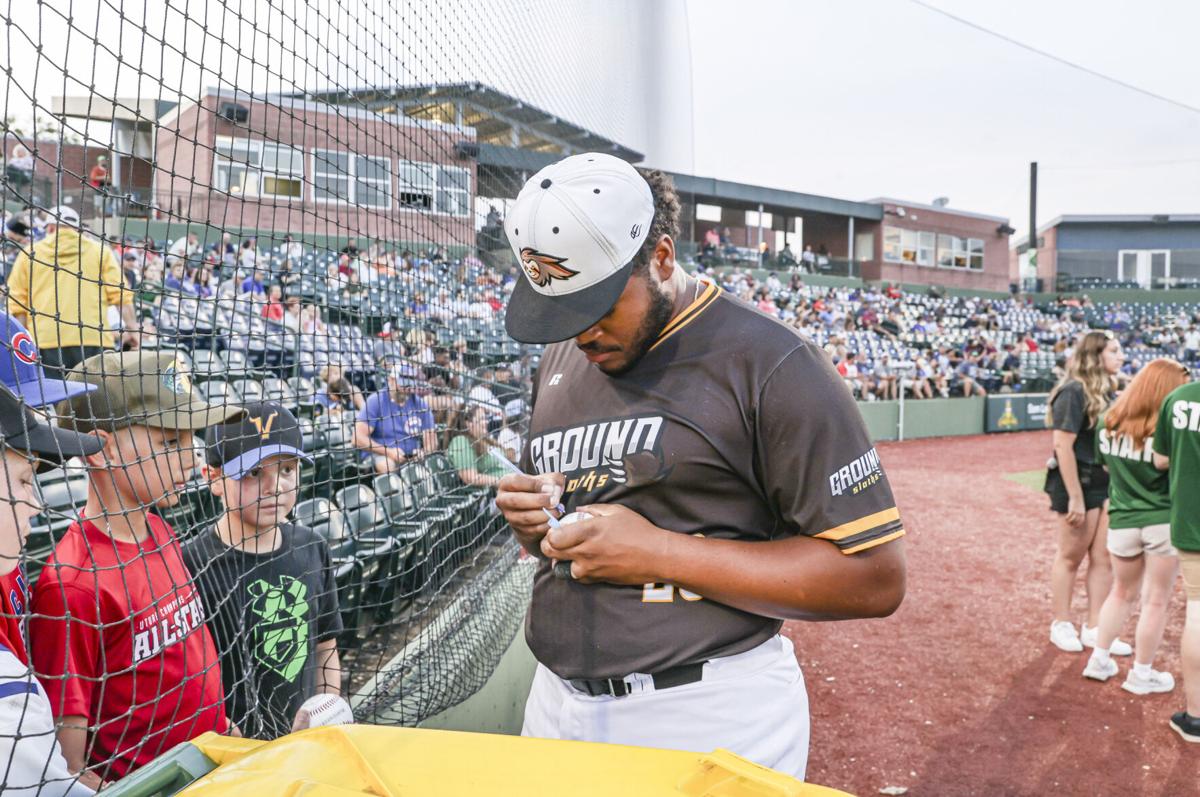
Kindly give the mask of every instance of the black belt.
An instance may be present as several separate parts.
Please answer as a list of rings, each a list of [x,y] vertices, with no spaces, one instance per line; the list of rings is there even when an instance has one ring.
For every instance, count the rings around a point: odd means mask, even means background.
[[[650,674],[656,690],[661,690],[702,681],[704,662],[693,664],[681,665]],[[609,695],[615,697],[623,697],[631,693],[631,689],[624,679],[572,679],[567,682],[578,691],[591,696]]]

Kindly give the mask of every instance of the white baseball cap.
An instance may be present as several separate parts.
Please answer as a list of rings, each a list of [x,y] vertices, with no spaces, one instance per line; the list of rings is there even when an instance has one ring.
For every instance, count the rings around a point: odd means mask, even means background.
[[[79,227],[80,225],[80,219],[78,214],[75,209],[67,205],[60,205],[53,208],[49,211],[49,223]]]
[[[583,332],[609,312],[620,296],[632,272],[633,261],[648,236],[654,215],[654,200],[648,183],[628,162],[604,153],[586,153],[565,158],[538,171],[523,187],[505,221],[505,231],[525,278],[516,284],[506,312],[506,330],[511,337],[524,343],[547,343],[566,340]]]

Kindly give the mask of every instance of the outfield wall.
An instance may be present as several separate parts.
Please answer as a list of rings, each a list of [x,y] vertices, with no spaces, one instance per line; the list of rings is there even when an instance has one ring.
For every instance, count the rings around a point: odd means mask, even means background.
[[[903,439],[908,439],[1044,429],[1047,409],[1047,394],[1023,394],[1015,393],[968,398],[908,400],[904,402]],[[858,406],[873,441],[900,440],[900,403],[896,401],[858,402]]]

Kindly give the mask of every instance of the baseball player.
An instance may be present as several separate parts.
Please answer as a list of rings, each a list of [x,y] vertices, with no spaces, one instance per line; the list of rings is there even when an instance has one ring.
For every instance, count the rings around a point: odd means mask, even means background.
[[[549,342],[534,381],[532,420],[520,473],[503,476],[496,500],[524,548],[541,558],[525,630],[539,664],[525,711],[524,735],[704,751],[720,747],[803,779],[809,736],[807,697],[792,644],[779,633],[784,619],[835,619],[885,616],[897,609],[905,590],[904,531],[886,478],[853,400],[824,352],[793,329],[687,274],[674,260],[681,204],[668,177],[656,171],[643,175],[618,158],[592,153],[569,157],[543,169],[525,185],[504,225],[525,277],[516,284],[506,315],[507,332],[521,342]],[[552,529],[547,512],[561,503],[566,512],[590,516]]]

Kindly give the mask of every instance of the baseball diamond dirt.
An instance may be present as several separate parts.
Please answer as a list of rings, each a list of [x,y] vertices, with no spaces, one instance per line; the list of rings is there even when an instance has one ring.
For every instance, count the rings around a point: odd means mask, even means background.
[[[1182,706],[1182,686],[1170,694],[1136,697],[1119,688],[1131,659],[1118,659],[1122,674],[1103,684],[1081,677],[1088,653],[1064,654],[1049,644],[1049,569],[1054,550],[1054,518],[1034,472],[1044,467],[1051,444],[1049,431],[880,444],[879,450],[908,530],[908,596],[897,614],[886,620],[817,624],[795,623],[787,627],[805,672],[812,708],[812,741],[808,780],[860,794],[955,795],[1181,795],[1198,793],[1200,752],[1187,746],[1166,724],[1170,714]],[[1180,677],[1179,643],[1184,614],[1182,588],[1178,583],[1169,608],[1169,621],[1156,666]],[[1073,603],[1080,621],[1085,608],[1081,578]],[[1132,620],[1120,637],[1132,639]]]

